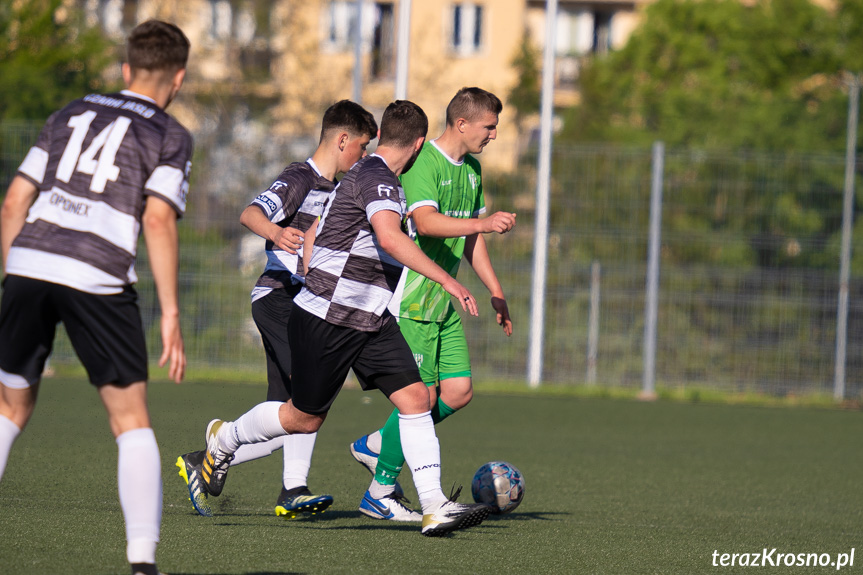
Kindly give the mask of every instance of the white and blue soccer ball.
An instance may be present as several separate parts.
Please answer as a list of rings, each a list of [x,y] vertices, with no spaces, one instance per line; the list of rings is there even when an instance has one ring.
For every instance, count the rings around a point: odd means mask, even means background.
[[[474,500],[478,503],[484,503],[490,505],[494,514],[504,514],[513,511],[523,500],[525,493],[525,483],[523,475],[515,466],[507,462],[499,461],[493,461],[482,465],[475,474],[472,481],[472,493]]]

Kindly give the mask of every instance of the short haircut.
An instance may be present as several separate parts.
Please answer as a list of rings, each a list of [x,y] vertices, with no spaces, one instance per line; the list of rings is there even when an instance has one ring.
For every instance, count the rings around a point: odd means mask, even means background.
[[[322,142],[335,131],[346,131],[353,137],[368,135],[370,139],[376,138],[378,127],[373,115],[357,103],[349,100],[341,100],[332,105],[325,111],[322,122],[320,141]]]
[[[128,64],[133,70],[140,69],[151,71],[167,71],[172,72],[185,68],[187,63],[190,45],[189,41],[180,28],[175,25],[160,20],[148,20],[135,27],[128,36],[126,50]]]
[[[447,106],[446,115],[446,119],[447,125],[454,125],[459,118],[463,118],[469,121],[477,120],[481,116],[486,113],[500,114],[503,107],[501,100],[492,93],[477,87],[465,87],[460,89]]]
[[[378,146],[387,146],[397,148],[411,147],[417,139],[421,137],[425,138],[428,131],[428,118],[422,109],[415,103],[405,100],[397,100],[388,105],[382,117],[381,124],[381,132]]]

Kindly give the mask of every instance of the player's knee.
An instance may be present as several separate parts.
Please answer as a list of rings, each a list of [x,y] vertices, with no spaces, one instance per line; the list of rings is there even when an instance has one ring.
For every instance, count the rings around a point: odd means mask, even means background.
[[[422,382],[418,382],[394,392],[390,396],[390,400],[401,413],[406,414],[414,414],[429,411],[431,407],[428,389]]]
[[[291,434],[304,434],[315,433],[322,425],[326,417],[326,413],[322,414],[314,414],[305,412],[297,409],[290,400],[281,406],[279,410],[280,423],[285,431]]]
[[[0,385],[0,414],[8,419],[21,429],[25,427],[33,413],[35,408],[36,392],[35,388],[22,389],[13,389]]]
[[[446,405],[455,410],[465,407],[473,399],[473,389],[469,379],[465,384],[450,384],[441,386],[441,399]]]

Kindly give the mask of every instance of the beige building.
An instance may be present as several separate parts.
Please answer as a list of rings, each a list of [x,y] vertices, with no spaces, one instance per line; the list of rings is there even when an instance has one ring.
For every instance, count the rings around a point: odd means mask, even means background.
[[[361,66],[361,102],[377,116],[394,97],[400,1],[342,0],[82,0],[90,20],[119,40],[135,24],[154,16],[178,23],[190,37],[193,47],[185,94],[203,105],[222,106],[229,110],[231,101],[255,101],[255,113],[268,114],[267,123],[276,134],[314,136],[323,110],[335,100],[353,97],[356,42],[360,40]],[[461,86],[476,85],[496,93],[503,101],[519,78],[511,63],[526,35],[541,51],[545,36],[545,2],[541,0],[412,0],[406,97],[422,106],[430,118],[430,138],[443,131],[446,103]],[[556,104],[569,106],[577,102],[577,77],[583,61],[622,46],[638,22],[638,9],[651,0],[559,0],[556,28]],[[519,147],[511,107],[505,107],[499,130],[499,150],[483,157],[485,165],[512,166]],[[173,111],[195,131],[205,115],[181,107]],[[357,27],[358,4],[363,8]]]

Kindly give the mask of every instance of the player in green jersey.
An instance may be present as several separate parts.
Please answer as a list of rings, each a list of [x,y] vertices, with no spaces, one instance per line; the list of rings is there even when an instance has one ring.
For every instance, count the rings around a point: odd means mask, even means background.
[[[512,334],[512,323],[503,291],[491,263],[483,233],[507,233],[516,224],[516,213],[498,212],[481,219],[486,210],[480,164],[473,154],[479,154],[496,135],[502,103],[495,95],[479,88],[462,88],[447,106],[446,128],[441,136],[425,144],[413,167],[401,177],[411,218],[409,231],[424,253],[455,278],[462,260],[466,258],[490,293],[497,321],[507,336]],[[433,420],[436,424],[468,404],[473,394],[470,361],[463,327],[448,294],[437,283],[406,269],[401,278],[401,290],[394,295],[389,309],[398,319],[401,331],[413,351],[423,380],[429,388]],[[375,518],[418,522],[423,516],[403,506],[394,485],[404,463],[398,428],[398,412],[394,411],[382,429],[359,439],[349,446],[353,456],[373,473],[374,478],[360,505],[360,512]]]

